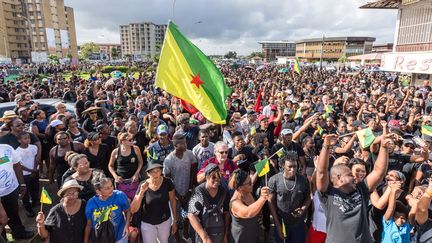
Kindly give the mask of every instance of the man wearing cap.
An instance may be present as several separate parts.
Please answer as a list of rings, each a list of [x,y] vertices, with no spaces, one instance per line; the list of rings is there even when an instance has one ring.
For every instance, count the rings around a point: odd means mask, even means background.
[[[196,187],[189,203],[188,212],[188,217],[192,226],[196,233],[196,242],[208,242],[217,243],[228,242],[229,217],[229,197],[227,191],[221,185],[221,181],[222,173],[216,164],[210,163],[204,169],[205,182]]]
[[[14,110],[14,112],[18,114],[18,110],[21,108],[25,107],[26,105],[26,100],[25,100],[23,95],[20,94],[15,97],[16,106]]]
[[[190,115],[187,113],[181,113],[177,118],[178,123],[178,127],[177,131],[185,134],[187,142],[187,149],[192,150],[198,143],[198,135],[200,128],[200,127],[193,125],[190,124]]]
[[[166,125],[162,124],[157,127],[156,131],[158,136],[158,140],[151,144],[150,145],[147,149],[148,152],[147,157],[147,161],[149,162],[153,160],[155,160],[162,164],[167,156],[173,151],[174,151],[174,147],[172,142],[169,137],[168,127]]]
[[[285,129],[287,129],[294,130],[297,125],[293,118],[294,118],[294,113],[291,109],[287,108],[285,108],[283,114],[282,127],[280,128]]]
[[[176,196],[178,201],[177,206],[182,207],[177,210],[178,213],[187,212],[187,204],[190,198],[193,186],[195,184],[195,177],[197,170],[197,159],[190,149],[189,151],[186,147],[186,138],[184,134],[180,132],[176,132],[173,136],[174,151],[172,152],[165,158],[164,163],[163,174],[167,177],[172,178],[175,188]],[[189,238],[188,234],[189,228],[188,220],[185,219],[184,224],[184,231],[183,231],[185,239]],[[180,238],[177,236],[178,240]]]
[[[284,129],[283,131],[282,129],[280,136],[282,141],[276,144],[272,147],[271,154],[273,154],[280,150],[282,147],[285,152],[285,153],[291,151],[295,154],[297,155],[298,160],[299,164],[299,168],[302,174],[305,174],[306,165],[305,154],[303,149],[300,145],[293,141],[292,142],[293,131],[289,129]],[[278,160],[280,162],[283,158],[276,154],[272,159],[275,163],[276,165]]]

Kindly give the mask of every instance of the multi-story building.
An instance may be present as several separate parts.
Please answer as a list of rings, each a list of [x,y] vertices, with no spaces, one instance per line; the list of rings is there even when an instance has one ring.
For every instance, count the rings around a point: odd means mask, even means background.
[[[106,43],[93,43],[100,48],[98,53],[92,53],[89,58],[92,60],[113,60],[121,58],[121,46],[120,44]],[[80,52],[81,46],[78,46],[78,52]]]
[[[393,43],[384,43],[382,44],[374,44],[372,48],[372,52],[378,53],[382,53],[391,52],[393,49],[393,45],[394,47]]]
[[[24,62],[29,59],[30,55],[30,45],[29,43],[27,27],[25,21],[21,18],[17,16],[23,15],[23,6],[21,0],[0,0],[0,58],[2,62],[8,62],[12,61],[17,62]]]
[[[432,67],[431,63],[432,55],[432,0],[378,0],[361,6],[362,9],[397,9],[397,17],[394,40],[393,52],[383,54],[381,62],[381,69],[388,71],[394,71],[404,73],[412,73],[412,79],[415,84],[420,84],[427,80],[432,81]]]
[[[369,53],[372,51],[373,42],[377,39],[372,37],[323,37],[321,38],[305,39],[296,42],[296,57],[301,60],[309,62],[318,61],[322,59],[324,61],[336,61],[343,56],[347,57]]]
[[[101,57],[102,60],[114,60],[118,58],[121,58],[121,45],[119,44],[103,43],[97,43],[95,44],[99,46],[99,53]]]
[[[32,60],[36,62],[45,61],[50,54],[54,54],[61,58],[78,58],[77,53],[77,47],[76,34],[74,20],[74,13],[72,8],[64,6],[64,0],[0,0],[1,5],[0,10],[0,28],[7,31],[0,31],[6,41],[7,45],[0,47],[0,55],[3,54],[15,61],[29,61],[29,57],[31,52]]]
[[[262,53],[264,54],[264,58],[268,61],[272,61],[276,59],[278,57],[295,58],[296,54],[296,43],[291,41],[284,41],[280,40],[282,41],[263,41],[257,42],[262,45]]]
[[[143,60],[151,58],[159,52],[163,42],[167,25],[158,25],[151,22],[146,22],[142,23],[132,23],[125,25],[120,25],[120,31],[121,49],[122,57],[125,57],[127,55],[132,56],[136,60]]]

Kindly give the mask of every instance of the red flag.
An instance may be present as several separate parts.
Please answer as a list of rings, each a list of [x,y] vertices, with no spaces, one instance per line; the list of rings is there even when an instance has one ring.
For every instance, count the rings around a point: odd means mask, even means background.
[[[195,107],[187,102],[180,98],[179,98],[181,101],[181,103],[183,107],[188,113],[193,114],[197,113],[198,111]]]
[[[258,96],[256,102],[254,109],[255,112],[260,112],[261,100],[261,96],[262,92],[261,88],[260,88]]]

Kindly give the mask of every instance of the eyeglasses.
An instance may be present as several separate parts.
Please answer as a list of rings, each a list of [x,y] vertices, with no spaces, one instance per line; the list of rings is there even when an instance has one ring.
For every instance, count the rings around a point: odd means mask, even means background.
[[[62,196],[67,197],[74,196],[78,195],[79,192],[77,191],[72,192],[66,193]]]
[[[228,154],[228,151],[217,151],[221,154]]]

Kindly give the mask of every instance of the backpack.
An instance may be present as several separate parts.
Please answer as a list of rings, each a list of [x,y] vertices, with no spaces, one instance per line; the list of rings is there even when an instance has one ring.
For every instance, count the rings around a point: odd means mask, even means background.
[[[116,231],[113,223],[112,223],[110,218],[111,208],[106,212],[107,215],[105,220],[101,219],[99,221],[96,225],[95,227],[93,236],[91,242],[94,243],[115,243],[116,241]],[[96,201],[97,200],[94,200],[95,204],[100,208]],[[115,201],[116,195],[115,193],[114,196],[113,202]]]
[[[215,208],[212,207],[209,203],[210,196],[207,191],[203,186],[201,192],[203,196],[203,205],[205,210],[201,217],[201,225],[209,235],[214,235],[223,234],[225,229],[224,220],[223,209],[221,208],[225,201],[226,193],[220,186],[218,190],[223,190],[222,196],[220,198]]]

